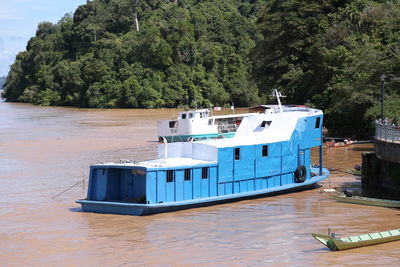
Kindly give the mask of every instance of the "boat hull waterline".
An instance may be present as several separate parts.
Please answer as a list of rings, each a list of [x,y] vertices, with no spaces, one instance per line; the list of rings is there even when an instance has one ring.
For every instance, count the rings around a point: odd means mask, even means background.
[[[82,210],[86,212],[105,213],[127,215],[149,215],[159,213],[175,211],[186,209],[209,206],[239,201],[249,199],[259,198],[305,190],[313,188],[316,184],[316,183],[325,179],[329,176],[329,171],[324,168],[323,171],[323,175],[316,176],[296,187],[290,186],[282,186],[269,189],[222,196],[184,201],[169,203],[147,204],[130,203],[117,201],[114,202],[108,201],[78,200],[75,202],[81,204]]]

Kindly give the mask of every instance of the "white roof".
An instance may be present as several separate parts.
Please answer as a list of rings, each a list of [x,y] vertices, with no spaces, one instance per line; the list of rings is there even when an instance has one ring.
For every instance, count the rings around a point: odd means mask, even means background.
[[[94,165],[97,166],[126,166],[135,167],[133,166],[142,167],[152,168],[161,167],[191,167],[194,165],[212,164],[216,164],[218,162],[214,161],[210,161],[195,159],[184,157],[177,157],[175,158],[159,159],[144,161],[136,162],[138,161],[126,162],[122,159],[121,162],[108,162]]]
[[[181,167],[189,166],[205,164],[210,164],[214,163],[216,164],[218,162],[201,160],[189,158],[168,158],[166,159],[159,159],[140,162],[138,163],[142,165],[142,166],[151,167],[174,167],[183,166]]]
[[[284,110],[284,113],[260,114],[257,116],[250,116],[245,118],[235,134],[234,137],[225,139],[217,139],[198,141],[200,143],[209,145],[220,148],[221,147],[230,147],[248,145],[272,143],[289,140],[290,139],[299,118],[314,116],[320,114],[322,115],[322,111],[315,109],[291,109]],[[264,127],[259,127],[263,121],[271,121],[271,125]]]

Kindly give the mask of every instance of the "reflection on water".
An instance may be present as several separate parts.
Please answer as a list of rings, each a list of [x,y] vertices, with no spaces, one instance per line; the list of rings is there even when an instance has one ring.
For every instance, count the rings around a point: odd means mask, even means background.
[[[399,210],[336,203],[318,189],[296,193],[144,217],[83,213],[74,201],[85,196],[87,189],[77,186],[56,198],[51,198],[87,176],[89,164],[124,159],[134,159],[138,160],[154,158],[156,154],[156,120],[175,117],[178,110],[101,110],[49,107],[38,107],[22,104],[0,103],[0,213],[2,217],[0,221],[0,264],[9,266],[48,265],[74,266],[79,265],[210,265],[305,266],[370,264],[379,265],[395,265],[399,258],[398,243],[390,243],[348,251],[332,253],[310,237],[312,232],[325,233],[329,228],[343,235],[365,233],[398,228]],[[361,163],[360,152],[372,149],[370,144],[323,151],[326,167],[347,170]],[[340,186],[346,183],[358,185],[360,181],[351,175],[333,171],[330,179],[320,183],[324,187]],[[313,152],[313,159],[317,162],[318,154]]]

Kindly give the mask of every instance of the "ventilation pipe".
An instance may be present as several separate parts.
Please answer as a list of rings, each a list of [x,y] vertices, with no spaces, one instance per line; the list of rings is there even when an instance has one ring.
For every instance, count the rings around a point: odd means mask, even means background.
[[[165,137],[161,137],[163,141],[164,145],[164,159],[167,160],[168,156],[167,152],[168,154],[167,139]]]

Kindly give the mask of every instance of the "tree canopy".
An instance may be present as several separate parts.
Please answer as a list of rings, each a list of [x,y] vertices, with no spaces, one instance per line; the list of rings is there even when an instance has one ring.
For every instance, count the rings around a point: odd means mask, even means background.
[[[42,22],[38,26],[36,35],[29,40],[26,50],[17,55],[6,80],[3,95],[8,101],[29,102],[38,105],[63,105],[85,107],[110,108],[208,107],[212,105],[229,105],[232,101],[237,106],[247,106],[267,102],[271,91],[276,88],[286,95],[288,103],[305,104],[323,109],[326,115],[326,126],[335,134],[350,136],[366,136],[371,134],[374,119],[379,116],[381,75],[385,73],[385,116],[400,117],[399,103],[400,33],[400,0],[357,0],[353,1],[335,0],[286,0],[201,0],[93,0],[77,8],[74,14],[67,14],[57,23]]]
[[[380,101],[381,75],[386,74],[385,87],[386,117],[400,116],[399,101],[400,33],[400,1],[383,1],[361,0],[352,1],[332,0],[301,1],[295,0],[282,1],[270,0],[258,18],[259,27],[264,39],[258,42],[253,54],[254,74],[260,93],[266,93],[273,86],[288,95],[288,100],[297,103],[306,103],[324,110],[327,127],[339,135],[359,137],[371,135],[373,128],[373,120],[380,115]]]
[[[86,107],[111,108],[118,107],[148,108],[167,107],[188,107],[218,105],[225,105],[231,101],[240,106],[250,105],[259,101],[257,88],[251,80],[251,69],[250,52],[255,45],[256,33],[256,15],[262,1],[211,0],[207,1],[185,0],[174,1],[158,0],[94,0],[78,7],[74,14],[67,14],[56,24],[45,22],[39,24],[35,37],[31,38],[27,45],[27,50],[18,54],[9,74],[4,95],[8,101],[16,101],[29,102],[40,105],[68,105]],[[136,15],[138,23],[136,28]]]
[[[5,84],[6,78],[7,77],[0,77],[0,91],[2,89],[4,84]]]

